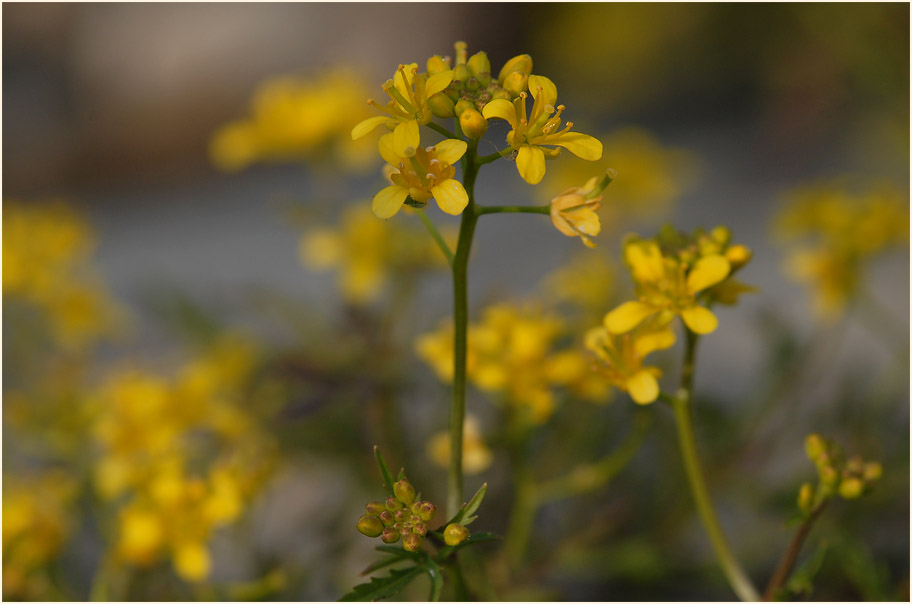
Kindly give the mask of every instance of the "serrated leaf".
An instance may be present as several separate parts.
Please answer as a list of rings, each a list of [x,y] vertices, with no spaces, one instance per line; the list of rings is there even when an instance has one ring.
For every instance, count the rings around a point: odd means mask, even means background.
[[[424,554],[417,552],[411,552],[400,546],[383,545],[375,546],[375,550],[393,555],[398,557],[416,560],[424,558]]]
[[[389,598],[398,594],[416,577],[426,570],[420,566],[415,566],[407,569],[392,570],[388,576],[378,578],[374,577],[370,582],[355,586],[352,591],[341,597],[338,601],[376,601],[383,598]]]
[[[400,562],[405,558],[390,556],[371,564],[360,573],[363,576],[396,563]]]
[[[486,493],[487,483],[484,483],[475,494],[459,511],[447,524],[458,523],[465,526],[474,521],[478,517],[472,517],[472,515],[478,508],[483,500]]]
[[[392,476],[379,450],[379,446],[375,446],[374,449],[375,457],[389,497],[394,496],[393,483]]]

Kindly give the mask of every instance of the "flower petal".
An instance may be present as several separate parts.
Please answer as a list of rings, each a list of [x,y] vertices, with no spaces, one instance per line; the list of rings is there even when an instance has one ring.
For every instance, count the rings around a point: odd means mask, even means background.
[[[634,241],[627,244],[625,248],[625,258],[630,267],[635,281],[642,283],[658,283],[666,274],[661,251],[658,245],[651,241]]]
[[[435,157],[446,164],[455,164],[465,153],[467,149],[467,142],[456,139],[447,139],[433,145],[436,150]]]
[[[517,123],[516,114],[516,110],[512,102],[505,99],[494,99],[483,106],[482,113],[483,117],[487,119],[497,118],[505,120],[510,123],[514,129]]]
[[[731,267],[730,263],[724,256],[717,254],[712,254],[704,257],[698,260],[688,274],[687,281],[688,290],[693,294],[718,283],[725,279],[731,271]]]
[[[544,176],[546,171],[544,154],[540,148],[533,146],[524,145],[519,150],[516,161],[517,166],[519,173],[524,180],[530,184],[534,185],[539,183]]]
[[[396,88],[402,95],[406,99],[410,99],[413,87],[414,73],[417,69],[417,63],[404,65],[405,80],[403,80],[402,74],[402,70],[397,70],[394,76],[394,84]]]
[[[429,77],[426,83],[425,90],[426,97],[430,97],[437,93],[442,91],[447,88],[453,79],[453,70],[447,70],[433,74]]]
[[[396,214],[402,206],[408,196],[408,188],[397,185],[391,185],[383,189],[374,196],[372,203],[372,209],[375,215],[384,219],[389,218]]]
[[[699,334],[707,334],[712,332],[718,327],[718,320],[714,314],[707,308],[697,305],[681,310],[681,317],[688,328],[693,332]]]
[[[387,133],[380,137],[378,144],[378,148],[381,156],[392,166],[398,166],[405,158],[396,153],[394,143],[394,133]]]
[[[548,78],[544,76],[534,75],[529,75],[528,87],[531,94],[535,101],[544,105],[554,105],[557,100],[557,92],[556,85]],[[538,98],[541,94],[541,99]]]
[[[413,120],[409,120],[398,124],[393,132],[393,151],[398,155],[402,157],[407,157],[406,149],[410,148],[415,149],[420,145],[420,135],[417,121]]]
[[[368,118],[357,124],[352,130],[351,134],[352,140],[356,140],[366,135],[382,124],[390,120],[390,118],[386,116],[378,116],[374,117]]]
[[[670,329],[662,329],[664,330],[646,333],[640,336],[635,337],[633,345],[635,353],[640,359],[644,358],[652,352],[669,348],[673,346],[676,340],[674,332]]]
[[[657,380],[648,369],[642,369],[627,380],[627,388],[631,396],[635,402],[642,405],[651,403],[655,401],[659,394],[659,386]]]
[[[448,214],[455,215],[461,214],[468,204],[468,195],[460,181],[453,179],[448,179],[431,188],[431,192],[441,210]]]
[[[598,139],[586,134],[575,132],[564,132],[559,134],[548,136],[541,140],[535,139],[536,143],[541,144],[554,145],[566,148],[570,152],[579,157],[586,160],[593,161],[600,159],[603,151],[603,145]]]
[[[651,305],[636,301],[629,301],[621,305],[607,314],[604,319],[604,325],[612,334],[620,334],[628,332],[641,322],[647,317],[655,313],[657,309]]]

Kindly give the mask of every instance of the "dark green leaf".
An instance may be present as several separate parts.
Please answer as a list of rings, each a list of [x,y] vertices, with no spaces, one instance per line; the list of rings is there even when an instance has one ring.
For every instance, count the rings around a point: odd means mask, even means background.
[[[384,460],[383,459],[378,446],[374,446],[374,451],[377,463],[386,488],[389,496],[394,496],[392,476]]]
[[[395,596],[426,569],[420,566],[415,566],[410,568],[390,571],[390,575],[379,578],[372,578],[370,582],[358,585],[350,592],[341,597],[338,601],[374,601]]]

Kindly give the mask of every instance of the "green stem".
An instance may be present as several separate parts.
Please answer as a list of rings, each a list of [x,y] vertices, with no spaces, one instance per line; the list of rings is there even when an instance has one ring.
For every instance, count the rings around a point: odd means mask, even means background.
[[[679,391],[672,404],[674,410],[679,439],[680,448],[687,476],[698,512],[723,572],[736,595],[743,601],[759,601],[760,595],[732,553],[712,505],[697,452],[691,414],[691,408],[696,349],[698,336],[686,329],[687,341]]]
[[[427,126],[432,129],[446,137],[450,139],[455,139],[459,138],[457,135],[442,126],[438,124],[433,122],[428,122]]]
[[[474,200],[474,186],[478,170],[478,166],[474,160],[478,142],[470,140],[464,165],[463,184],[468,196],[468,204],[462,215],[457,247],[452,266],[454,301],[453,315],[454,323],[454,363],[453,394],[449,425],[450,447],[450,458],[447,485],[447,517],[452,517],[457,514],[463,502],[463,475],[462,468],[463,436],[466,396],[466,368],[467,346],[468,304],[468,282],[467,278],[468,262],[474,233],[478,217]]]
[[[420,219],[446,258],[449,265],[452,269],[454,261],[454,256],[448,245],[434,224],[426,214],[423,208],[419,208],[415,210]]]
[[[820,503],[802,523],[789,546],[777,568],[764,591],[763,598],[766,601],[771,601],[776,593],[788,578],[797,559],[798,554],[815,520],[820,514],[825,506],[827,501],[825,500]]]
[[[480,167],[481,166],[490,163],[508,155],[513,152],[513,148],[508,147],[500,151],[486,156],[478,157],[475,160],[475,164]]]
[[[501,213],[521,213],[550,214],[550,205],[543,206],[477,206],[476,212],[479,215]]]

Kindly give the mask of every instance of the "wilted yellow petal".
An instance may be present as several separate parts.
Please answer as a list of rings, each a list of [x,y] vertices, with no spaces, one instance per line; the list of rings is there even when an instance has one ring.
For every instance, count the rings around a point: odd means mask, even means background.
[[[728,260],[723,256],[717,254],[713,254],[699,259],[689,273],[687,279],[688,290],[693,294],[722,281],[727,277],[731,270],[731,266]]]
[[[462,184],[458,180],[452,179],[448,179],[430,189],[441,210],[448,214],[455,215],[461,214],[468,204],[468,196]]]
[[[628,332],[635,327],[647,317],[655,313],[657,309],[650,305],[636,301],[630,301],[621,305],[607,314],[604,319],[604,325],[612,334],[620,334]]]
[[[372,209],[375,215],[384,219],[389,218],[396,214],[402,206],[408,196],[408,188],[397,185],[392,185],[383,189],[375,195],[372,201]]]
[[[520,174],[523,179],[530,184],[534,185],[539,183],[544,176],[546,170],[544,154],[540,148],[533,146],[524,146],[519,149],[516,161],[517,167]]]
[[[718,320],[712,312],[704,307],[697,305],[681,310],[681,317],[689,329],[693,332],[699,334],[706,334],[710,333],[716,329],[718,324]]]

